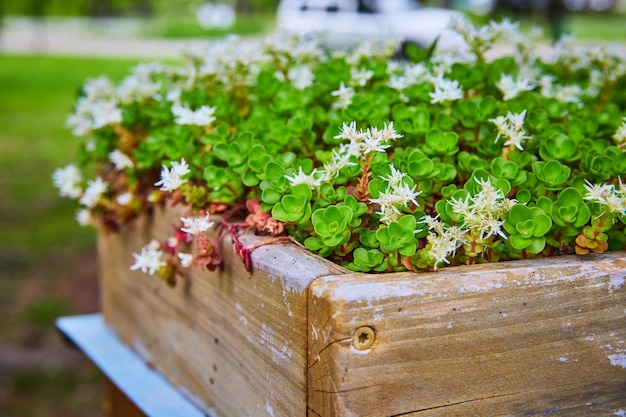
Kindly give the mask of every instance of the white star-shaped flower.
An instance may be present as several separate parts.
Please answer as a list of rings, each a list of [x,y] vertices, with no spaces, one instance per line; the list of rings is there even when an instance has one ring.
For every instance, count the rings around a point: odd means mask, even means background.
[[[208,213],[205,217],[191,217],[187,218],[185,217],[181,217],[181,222],[182,220],[184,226],[180,230],[191,235],[197,235],[201,233],[210,229],[215,223],[209,220],[210,216]]]
[[[161,175],[161,179],[154,186],[160,186],[161,190],[168,191],[175,191],[187,181],[183,177],[187,175],[190,171],[186,162],[184,158],[179,162],[174,161],[171,165],[171,169],[165,166],[162,167]]]
[[[166,265],[166,262],[162,261],[163,252],[159,249],[160,247],[159,242],[153,241],[142,248],[140,254],[133,253],[133,257],[135,258],[135,263],[129,268],[132,270],[136,270],[140,269],[143,273],[147,273],[152,275],[162,267]]]

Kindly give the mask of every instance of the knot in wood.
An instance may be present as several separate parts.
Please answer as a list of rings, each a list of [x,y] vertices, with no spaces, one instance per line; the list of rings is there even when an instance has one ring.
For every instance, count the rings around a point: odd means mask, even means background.
[[[365,350],[371,348],[375,340],[375,332],[371,327],[367,326],[363,326],[356,329],[353,335],[352,339],[352,343],[355,348],[359,350]]]

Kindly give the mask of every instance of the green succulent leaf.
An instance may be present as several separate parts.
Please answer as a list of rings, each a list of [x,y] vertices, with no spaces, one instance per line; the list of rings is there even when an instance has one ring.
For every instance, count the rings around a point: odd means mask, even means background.
[[[417,224],[414,216],[403,216],[396,222],[391,222],[388,226],[384,226],[378,229],[376,236],[380,244],[380,249],[385,253],[391,253],[398,252],[405,256],[409,256],[415,253],[417,246],[417,240],[415,237],[415,232]]]
[[[458,135],[454,132],[445,132],[438,128],[431,128],[426,135],[424,147],[424,152],[430,155],[452,155],[458,152],[459,148],[457,145],[458,141]]]
[[[538,180],[545,184],[550,189],[555,189],[562,188],[569,178],[571,173],[571,168],[562,164],[557,160],[551,160],[547,162],[539,161],[533,162],[532,169]]]
[[[386,267],[383,254],[378,249],[373,249],[367,250],[363,248],[357,248],[353,253],[354,260],[348,266],[349,269],[353,271],[368,272],[372,270],[384,270]]]
[[[574,236],[578,233],[577,229],[581,229],[591,218],[591,212],[586,204],[580,191],[572,187],[568,187],[561,191],[557,196],[557,200],[552,203],[550,209],[552,220],[559,226],[563,228],[562,232],[567,236]]]

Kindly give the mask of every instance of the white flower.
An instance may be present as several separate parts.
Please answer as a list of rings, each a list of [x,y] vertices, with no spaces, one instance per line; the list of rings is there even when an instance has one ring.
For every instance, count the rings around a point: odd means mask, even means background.
[[[517,24],[512,23],[506,19],[499,23],[491,21],[489,25],[478,27],[469,22],[465,17],[455,17],[450,20],[449,28],[460,34],[469,46],[472,52],[476,55],[481,55],[492,47],[497,42],[506,42],[517,35]]]
[[[115,165],[116,169],[121,170],[127,168],[132,168],[134,165],[133,161],[125,154],[118,149],[117,149],[108,154],[109,160]]]
[[[593,201],[597,203],[603,204],[607,204],[607,197],[613,193],[613,186],[609,184],[594,184],[587,180],[586,179],[584,187],[588,192],[584,197],[584,199]]]
[[[509,75],[503,74],[500,79],[496,84],[497,88],[503,93],[503,97],[504,101],[512,99],[516,97],[521,93],[525,91],[530,91],[535,88],[535,84],[526,78],[520,77],[513,79],[513,77]]]
[[[508,112],[507,114],[507,118],[510,123],[511,127],[515,130],[519,130],[523,129],[525,116],[527,111],[525,109],[523,112],[519,113],[514,113]]]
[[[109,184],[100,177],[96,177],[95,180],[89,181],[87,187],[79,201],[79,202],[87,207],[92,208],[98,203],[104,193],[107,191]]]
[[[86,226],[90,224],[91,220],[91,213],[89,209],[81,209],[77,211],[76,215],[76,219],[80,226]]]
[[[351,104],[354,94],[354,90],[350,87],[346,87],[344,83],[341,81],[339,89],[331,92],[331,96],[337,97],[337,101],[333,105],[334,108],[342,109],[345,108]]]
[[[385,224],[389,224],[394,221],[400,220],[401,215],[400,211],[393,205],[381,205],[381,210],[375,213],[380,215],[380,222]]]
[[[428,81],[429,73],[428,75],[428,70],[424,64],[420,63],[407,66],[405,71],[405,75],[409,84],[414,84],[423,82]]]
[[[157,241],[153,241],[142,248],[140,254],[133,253],[133,257],[135,258],[135,263],[129,268],[132,270],[140,269],[144,273],[152,275],[162,267],[166,265],[166,262],[162,261],[163,252],[159,249],[160,245]]]
[[[116,200],[119,205],[123,206],[127,205],[132,201],[133,197],[132,193],[128,192],[124,192],[126,193],[121,194],[116,197]]]
[[[92,128],[92,121],[91,117],[81,113],[77,112],[68,117],[66,124],[71,130],[74,135],[78,137],[86,135],[91,132]]]
[[[52,176],[54,184],[59,190],[61,196],[72,198],[79,198],[83,191],[80,185],[82,178],[80,170],[74,164],[70,164],[65,167],[56,169]]]
[[[171,165],[171,169],[169,169],[164,165],[161,172],[161,179],[154,186],[161,186],[161,190],[168,191],[175,191],[186,182],[183,177],[189,173],[190,171],[186,162],[184,158],[179,162],[173,161]]]
[[[176,87],[169,90],[166,95],[166,100],[172,102],[179,102],[182,92],[181,88],[177,87]]]
[[[135,66],[131,69],[133,75],[143,79],[147,79],[154,74],[159,74],[164,72],[163,64],[159,62],[154,61],[152,62],[146,62],[140,63]]]
[[[626,118],[625,116],[622,123],[618,128],[612,137],[617,145],[618,147],[622,148],[626,147]]]
[[[578,85],[568,85],[562,86],[554,84],[554,78],[549,75],[542,75],[539,80],[539,84],[541,88],[541,93],[544,97],[555,98],[564,103],[574,103],[580,106],[582,105],[581,99],[582,91]]]
[[[172,106],[172,112],[175,117],[175,123],[181,125],[210,126],[215,119],[213,115],[217,107],[202,106],[195,110],[191,110],[188,104],[182,104],[176,101]]]
[[[91,132],[91,130],[101,128],[108,125],[120,123],[122,120],[122,112],[115,100],[109,100],[91,101],[86,98],[80,98],[76,107],[75,113],[68,117],[67,124],[72,130],[74,135],[78,136],[82,136]]]
[[[452,198],[451,203],[452,211],[455,213],[460,214],[464,216],[469,216],[472,210],[473,203],[471,198],[468,196],[463,199],[458,199]]]
[[[362,141],[364,137],[364,132],[356,130],[356,122],[353,121],[349,124],[343,123],[340,133],[333,138],[338,139],[345,139],[358,142]]]
[[[434,268],[437,269],[438,265],[442,263],[450,263],[448,257],[455,254],[456,250],[466,243],[465,235],[469,231],[456,226],[449,226],[439,220],[428,215],[426,215],[423,220],[430,230],[426,240],[431,244],[427,248],[428,254],[434,262]]]
[[[85,143],[85,150],[89,152],[94,152],[96,149],[96,142],[94,138],[91,139]]]
[[[309,66],[302,65],[300,66],[291,67],[288,72],[288,77],[294,87],[300,90],[304,90],[312,85],[315,79],[314,75]]]
[[[94,129],[100,128],[112,124],[120,123],[122,120],[122,114],[121,110],[117,105],[116,101],[101,101],[93,103],[92,109],[93,125]]]
[[[293,176],[289,176],[285,175],[285,178],[289,181],[292,186],[295,186],[300,184],[304,184],[308,185],[311,189],[315,189],[320,187],[322,181],[322,177],[316,178],[317,173],[317,169],[315,169],[309,174],[305,174],[300,166],[298,173]]]
[[[390,76],[402,70],[402,68],[401,64],[397,61],[388,61],[386,71],[386,73]]]
[[[613,184],[593,184],[586,180],[585,188],[588,192],[588,194],[584,196],[585,199],[593,201],[606,207],[610,213],[616,213],[620,215],[626,215],[626,188],[622,182],[621,178],[619,178],[619,187],[617,187]]]
[[[527,135],[524,129],[524,120],[526,113],[526,109],[521,113],[515,114],[508,111],[507,116],[499,116],[494,119],[489,120],[495,124],[498,131],[498,134],[495,140],[496,143],[501,136],[508,139],[503,145],[508,146],[512,145],[522,151],[524,150],[522,145],[526,140],[532,137]]]
[[[356,47],[349,52],[346,57],[346,62],[354,66],[358,65],[364,59],[372,59],[378,57],[389,57],[390,53],[393,53],[394,48],[393,41],[386,44],[382,44],[372,40],[359,42]]]
[[[464,227],[465,226],[479,235],[481,240],[487,239],[496,234],[506,240],[506,236],[502,230],[503,219],[510,209],[510,208],[516,201],[505,197],[502,191],[493,186],[489,179],[484,180],[476,179],[477,183],[482,187],[480,191],[473,196],[468,196],[463,199],[452,199],[451,204],[453,212],[463,216]]]
[[[179,243],[178,237],[172,236],[168,238],[166,242],[166,247],[171,248],[176,248]],[[192,240],[191,238],[190,241]]]
[[[339,153],[357,157],[358,158],[363,158],[362,149],[362,141],[351,141],[348,143],[341,144],[339,149]],[[365,138],[365,136],[362,137]]]
[[[448,257],[454,254],[458,248],[462,246],[464,242],[464,240],[458,238],[455,234],[451,233],[444,229],[443,233],[441,234],[430,232],[427,236],[427,241],[429,242],[430,246],[427,251],[428,254],[434,262],[434,268],[436,269],[442,263],[450,264]]]
[[[558,100],[564,103],[574,103],[582,107],[582,103],[580,99],[582,92],[581,88],[577,85],[566,85],[564,86],[559,86],[556,90],[554,97]]]
[[[388,124],[385,123],[383,129],[380,133],[384,141],[385,140],[395,140],[403,137],[403,135],[398,133],[395,129],[393,125],[393,121]]]
[[[347,144],[341,144],[339,153],[343,155],[352,155],[362,159],[367,154],[371,152],[383,152],[391,146],[383,142],[391,140],[395,140],[404,136],[397,133],[393,126],[393,122],[384,125],[383,129],[379,130],[377,127],[373,127],[364,132],[360,130],[357,131],[356,122],[352,122],[349,124],[343,123],[342,129],[338,135],[333,138],[338,139],[347,139],[351,142]],[[332,169],[327,169],[327,171],[335,171]]]
[[[553,97],[554,95],[554,82],[555,80],[553,76],[549,75],[542,75],[539,79],[538,85],[540,86],[541,90],[541,94],[545,97]]]
[[[205,217],[191,217],[187,218],[185,217],[181,217],[184,226],[180,230],[191,235],[197,235],[201,233],[210,229],[215,223],[209,220],[210,216],[208,213]]]
[[[485,218],[481,223],[480,227],[481,232],[480,239],[487,239],[493,236],[497,235],[504,239],[507,239],[507,237],[502,230],[502,226],[504,221],[499,219],[493,218]]]
[[[395,168],[394,164],[390,164],[390,170],[391,172],[389,176],[385,177],[380,177],[383,179],[388,182],[390,187],[395,187],[399,185],[404,177],[408,175],[403,172]]]
[[[435,91],[430,93],[429,94],[431,98],[431,103],[433,104],[442,102],[458,100],[463,98],[463,91],[456,80],[447,80],[441,75],[434,79],[434,83]]]
[[[366,69],[368,68],[363,67],[359,69],[352,67],[351,70],[351,84],[356,85],[362,87],[366,86],[368,81],[373,77],[374,73],[373,71]]]
[[[393,89],[398,91],[402,91],[410,86],[408,79],[403,75],[397,75],[393,74],[395,75],[391,75],[387,83],[388,86]]]
[[[375,136],[369,131],[367,131],[364,140],[362,143],[362,151],[364,155],[365,155],[371,152],[386,152],[384,151],[391,146],[383,143],[383,139],[382,135]]]
[[[171,173],[180,177],[182,177],[186,175],[190,172],[188,165],[183,157],[180,162],[174,161],[172,162],[171,167]]]
[[[371,204],[376,204],[380,205],[380,211],[376,212],[381,216],[380,221],[387,224],[398,219],[401,215],[400,208],[408,207],[411,203],[418,207],[417,197],[421,194],[421,191],[416,191],[415,185],[411,186],[402,180],[408,175],[393,167],[393,164],[390,164],[390,175],[386,177],[380,177],[387,182],[387,188],[383,191],[379,192],[378,198],[372,198],[369,200]]]
[[[339,174],[340,170],[347,166],[355,166],[358,164],[349,160],[354,155],[349,152],[348,148],[341,146],[339,151],[335,150],[332,151],[332,159],[330,163],[325,163],[321,172],[322,176],[321,175],[320,181],[328,181],[335,177],[335,176]]]
[[[490,29],[494,32],[494,39],[503,38],[507,39],[517,37],[519,33],[519,22],[513,22],[507,18],[504,18],[501,22],[497,22],[492,20],[489,25]]]
[[[105,77],[98,77],[96,78],[92,78],[87,80],[83,87],[83,90],[87,99],[91,101],[105,100],[113,98],[115,95],[115,87],[111,80]]]
[[[134,101],[141,101],[147,99],[156,98],[161,87],[160,83],[151,80],[143,74],[139,73],[127,77],[122,81],[117,90],[117,95],[122,103],[130,103]]]
[[[408,205],[409,202],[417,206],[419,205],[416,199],[421,193],[421,191],[416,191],[414,185],[412,187],[405,183],[400,184],[402,185],[398,185],[393,188],[393,191],[396,197],[398,202],[402,205]]]
[[[179,260],[180,258],[180,263],[183,268],[186,268],[190,267],[193,261],[193,255],[186,253],[179,252],[178,254]]]

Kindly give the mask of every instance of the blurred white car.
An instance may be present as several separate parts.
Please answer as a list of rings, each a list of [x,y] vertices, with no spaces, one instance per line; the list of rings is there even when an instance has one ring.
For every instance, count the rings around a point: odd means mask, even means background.
[[[462,43],[460,36],[447,28],[451,18],[463,15],[457,11],[440,8],[421,7],[416,1],[408,0],[280,0],[277,13],[277,27],[279,31],[304,35],[316,33],[320,36],[323,44],[332,47],[346,47],[362,40],[399,40],[405,43],[413,43],[423,47],[428,46],[438,37],[438,45],[450,47]]]

